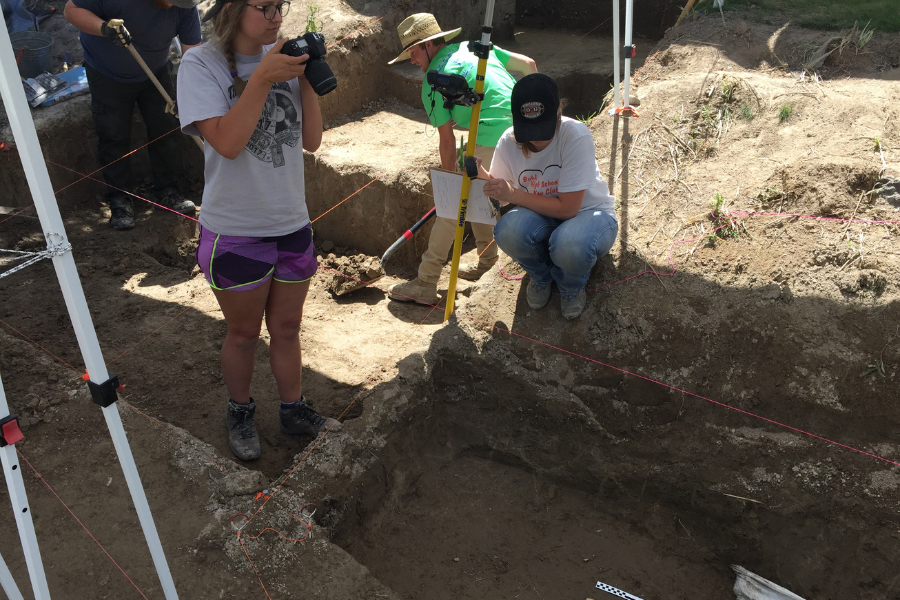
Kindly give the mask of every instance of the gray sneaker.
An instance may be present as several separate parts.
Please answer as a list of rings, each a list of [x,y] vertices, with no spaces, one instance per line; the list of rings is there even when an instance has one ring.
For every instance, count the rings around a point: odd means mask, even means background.
[[[134,213],[132,201],[128,196],[112,196],[109,200],[111,215],[109,223],[112,228],[118,230],[127,230],[135,227]]]
[[[551,284],[540,285],[536,284],[530,278],[526,291],[526,299],[529,306],[535,310],[539,310],[546,306],[550,299],[551,293]]]
[[[296,402],[289,408],[281,408],[279,414],[282,433],[293,435],[301,435],[315,437],[320,433],[327,430],[334,432],[340,431],[342,424],[337,420],[320,415],[306,404],[305,397],[301,396],[301,399]]]
[[[230,447],[235,456],[242,460],[254,460],[259,458],[261,453],[260,445],[254,422],[255,402],[251,399],[247,404],[238,404],[232,400],[228,400],[228,408],[226,418],[226,426],[228,430]]]
[[[196,206],[192,201],[185,199],[177,189],[173,187],[169,187],[155,193],[159,204],[174,211],[185,215],[194,214],[196,210]],[[155,207],[159,210],[159,207]]]
[[[561,309],[562,315],[565,319],[570,320],[574,319],[581,315],[586,306],[587,295],[585,290],[583,287],[571,300],[561,299]]]

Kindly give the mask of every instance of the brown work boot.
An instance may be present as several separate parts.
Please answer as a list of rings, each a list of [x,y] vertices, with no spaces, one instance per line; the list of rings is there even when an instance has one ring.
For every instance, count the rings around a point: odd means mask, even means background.
[[[404,301],[413,301],[422,304],[435,305],[441,300],[437,293],[437,283],[427,283],[416,277],[416,279],[403,283],[390,286],[388,290],[388,297],[393,300]]]
[[[480,262],[476,264],[470,264],[459,268],[458,273],[459,278],[471,281],[476,281],[484,274],[490,270],[496,263],[496,260],[488,263]]]

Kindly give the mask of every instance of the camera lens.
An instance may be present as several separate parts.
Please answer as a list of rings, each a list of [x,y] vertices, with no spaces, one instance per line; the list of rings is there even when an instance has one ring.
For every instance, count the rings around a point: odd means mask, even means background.
[[[307,63],[305,75],[310,84],[318,96],[323,96],[332,91],[337,87],[337,83],[336,78],[325,60],[320,58],[312,58]]]

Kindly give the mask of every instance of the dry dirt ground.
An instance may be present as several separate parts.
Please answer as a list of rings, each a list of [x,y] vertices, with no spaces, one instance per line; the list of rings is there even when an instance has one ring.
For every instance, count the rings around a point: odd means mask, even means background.
[[[850,42],[812,74],[798,67],[835,33],[771,27],[715,16],[668,31],[635,79],[640,118],[591,120],[602,171],[619,199],[620,238],[596,268],[586,313],[573,323],[562,320],[556,300],[539,313],[528,309],[518,268],[502,257],[502,270],[460,285],[456,318],[442,326],[442,310],[389,302],[382,290],[414,272],[424,234],[374,287],[336,298],[327,290],[331,273],[316,278],[304,312],[304,391],[317,411],[343,419],[343,432],[313,440],[280,436],[264,332],[253,385],[264,457],[251,465],[231,461],[222,424],[224,399],[217,354],[226,327],[213,297],[193,264],[194,224],[146,208],[132,232],[112,232],[98,197],[70,188],[59,200],[103,353],[125,385],[119,405],[181,598],[599,598],[598,579],[644,598],[731,598],[731,564],[741,564],[809,599],[900,598],[900,412],[898,408],[900,211],[871,192],[880,176],[900,177],[898,36],[878,34],[862,49]],[[0,281],[0,370],[11,410],[19,415],[27,439],[16,446],[135,583],[131,585],[25,463],[22,469],[54,598],[162,597],[104,422],[79,378],[83,366],[51,264],[44,262]],[[350,132],[386,140],[376,165],[400,163],[376,199],[427,192],[426,169],[437,163],[436,147],[417,161],[373,121],[381,110],[424,131],[424,112],[385,101],[326,130],[321,160],[338,164]],[[0,216],[0,247],[34,251],[45,246],[37,218]],[[326,24],[342,34],[379,15],[377,4],[354,7],[324,3]],[[23,589],[28,587],[12,514],[0,520],[5,558]],[[321,258],[333,265],[362,248],[320,237]],[[337,230],[354,203],[373,202],[375,185],[322,218]],[[253,517],[238,537],[234,529],[240,512]]]

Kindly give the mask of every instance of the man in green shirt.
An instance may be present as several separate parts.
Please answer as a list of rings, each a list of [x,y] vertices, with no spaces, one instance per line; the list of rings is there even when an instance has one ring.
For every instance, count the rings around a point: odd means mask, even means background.
[[[468,43],[447,43],[459,34],[461,27],[448,31],[441,30],[434,16],[428,13],[419,13],[406,18],[397,28],[404,51],[388,64],[408,59],[425,73],[432,70],[464,76],[473,91],[476,83],[478,57],[468,50]],[[490,165],[494,149],[501,135],[511,126],[510,97],[515,81],[510,70],[526,74],[537,72],[534,60],[524,55],[508,52],[495,46],[488,58],[475,152],[485,165]],[[443,265],[455,240],[456,220],[436,217],[427,249],[422,258],[417,279],[389,287],[389,297],[395,300],[434,304],[438,303],[437,285]],[[449,109],[444,108],[444,98],[427,84],[427,79],[423,77],[422,100],[431,124],[437,128],[442,168],[453,172],[459,168],[453,124],[468,129],[472,107],[453,106]],[[458,277],[475,281],[496,263],[498,256],[497,246],[493,242],[493,226],[470,222],[479,254],[479,263],[459,268]]]

